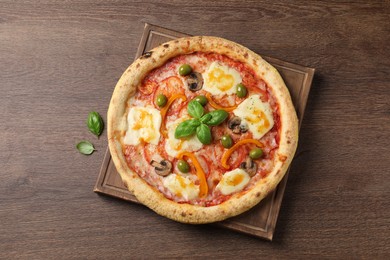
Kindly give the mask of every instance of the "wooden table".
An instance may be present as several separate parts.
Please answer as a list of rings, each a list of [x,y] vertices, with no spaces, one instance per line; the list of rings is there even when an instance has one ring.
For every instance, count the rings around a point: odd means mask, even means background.
[[[390,258],[390,137],[390,1],[371,1],[353,4],[316,2],[272,3],[232,1],[221,3],[181,1],[171,2],[146,1],[127,3],[123,1],[21,1],[1,0],[0,8],[0,258],[8,259],[19,258],[47,259],[60,258],[122,259],[162,257],[169,258],[191,257],[238,258],[295,258],[320,256],[328,258]],[[107,145],[105,132],[99,140],[88,132],[84,122],[89,111],[96,110],[105,116],[114,86],[124,69],[133,61],[145,21],[194,35],[216,35],[238,42],[261,54],[316,68],[315,75],[301,130],[299,150],[290,173],[273,243],[212,225],[195,226],[180,224],[158,216],[146,207],[99,195],[92,192]],[[92,156],[82,156],[74,147],[82,139],[92,140],[97,150]]]

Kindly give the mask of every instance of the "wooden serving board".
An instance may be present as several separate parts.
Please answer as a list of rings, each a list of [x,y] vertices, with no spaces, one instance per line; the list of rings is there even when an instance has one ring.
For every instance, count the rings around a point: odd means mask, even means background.
[[[218,223],[218,225],[234,230],[270,240],[272,240],[273,235],[288,177],[288,172],[278,186],[273,192],[256,206],[250,210],[240,215]],[[301,124],[315,69],[311,68],[305,67],[276,59],[262,56],[279,71],[290,91],[295,108],[299,119],[299,123]],[[123,184],[120,176],[116,169],[111,157],[109,150],[107,149],[94,190],[95,192],[108,195],[129,201],[139,203],[133,194],[130,193]],[[145,52],[167,41],[189,35],[153,25],[146,24],[144,30],[137,52],[136,57],[140,56]]]

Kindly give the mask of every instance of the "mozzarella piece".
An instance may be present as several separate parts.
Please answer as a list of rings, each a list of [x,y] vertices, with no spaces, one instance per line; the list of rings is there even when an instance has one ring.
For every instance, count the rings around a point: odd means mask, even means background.
[[[138,145],[141,141],[157,145],[159,141],[160,137],[160,128],[162,119],[161,116],[160,111],[152,107],[131,107],[128,113],[127,119],[128,127],[124,139],[124,143],[130,145]]]
[[[242,82],[242,79],[238,71],[228,66],[222,65],[217,62],[213,62],[206,71],[202,74],[204,81],[203,89],[209,92],[213,95],[230,94],[234,94],[236,91],[236,85]]]
[[[238,168],[231,171],[225,173],[216,187],[216,190],[218,190],[224,195],[229,195],[236,192],[240,191],[248,184],[250,180],[250,175],[242,169]]]
[[[241,103],[233,112],[235,115],[240,117],[243,122],[248,124],[249,131],[253,134],[253,138],[259,139],[265,135],[274,126],[273,113],[269,103],[262,102],[259,95],[252,95]]]
[[[186,200],[191,200],[198,197],[200,188],[199,189],[199,185],[195,185],[194,182],[187,178],[180,175],[174,173],[169,175],[163,179],[163,185],[173,194],[178,197],[183,198]]]
[[[174,134],[177,127],[180,123],[188,119],[190,119],[185,117],[169,123],[168,122],[166,126],[167,128],[168,136],[165,143],[165,149],[168,155],[174,157],[176,157],[179,153],[184,151],[188,152],[192,152],[200,150],[203,146],[203,145],[198,139],[195,135],[184,139],[179,139],[175,138]]]

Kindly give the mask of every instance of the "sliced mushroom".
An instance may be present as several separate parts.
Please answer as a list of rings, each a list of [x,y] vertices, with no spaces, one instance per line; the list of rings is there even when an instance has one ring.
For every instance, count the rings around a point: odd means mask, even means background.
[[[240,131],[241,118],[237,116],[235,116],[231,118],[228,122],[228,128],[232,130],[234,134],[235,133],[238,134],[242,131]]]
[[[248,131],[249,129],[248,124],[245,122],[241,122],[240,127],[241,134],[242,133],[244,133]]]
[[[244,133],[248,131],[248,125],[247,123],[242,121],[240,117],[236,116],[235,116],[228,121],[228,125],[229,129],[231,129],[233,133],[237,134]]]
[[[201,74],[197,72],[192,72],[187,76],[186,77],[186,81],[188,85],[189,90],[193,92],[197,91],[201,89],[202,89],[203,85],[203,78]]]
[[[162,176],[166,176],[170,174],[172,169],[172,164],[170,161],[166,160],[162,160],[159,162],[152,160],[150,164],[154,167],[155,167],[155,171],[158,175]]]
[[[257,170],[257,164],[249,157],[247,157],[245,161],[240,164],[240,168],[244,170],[252,177],[256,174]]]

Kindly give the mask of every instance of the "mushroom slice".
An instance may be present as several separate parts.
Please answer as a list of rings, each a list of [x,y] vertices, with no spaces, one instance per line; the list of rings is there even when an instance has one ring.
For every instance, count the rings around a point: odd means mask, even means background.
[[[149,163],[155,168],[156,175],[157,174],[161,176],[166,176],[170,174],[172,169],[172,164],[170,161],[166,160],[162,160],[159,162],[153,160]]]
[[[245,122],[241,122],[240,126],[239,126],[241,134],[242,133],[246,133],[249,129],[248,124]]]
[[[203,85],[203,78],[201,74],[197,72],[192,72],[187,76],[186,77],[186,81],[188,85],[188,89],[193,92],[197,91],[201,89],[202,89]]]
[[[232,130],[234,132],[232,133],[238,134],[242,131],[240,131],[241,118],[237,116],[235,116],[231,118],[228,122],[228,128]]]
[[[248,173],[250,177],[252,177],[256,174],[257,170],[257,164],[249,157],[247,157],[245,161],[240,164],[240,168],[244,170]]]
[[[233,133],[238,134],[247,132],[249,128],[247,123],[242,121],[240,117],[236,116],[234,116],[228,121],[228,125],[229,129],[231,129]]]

